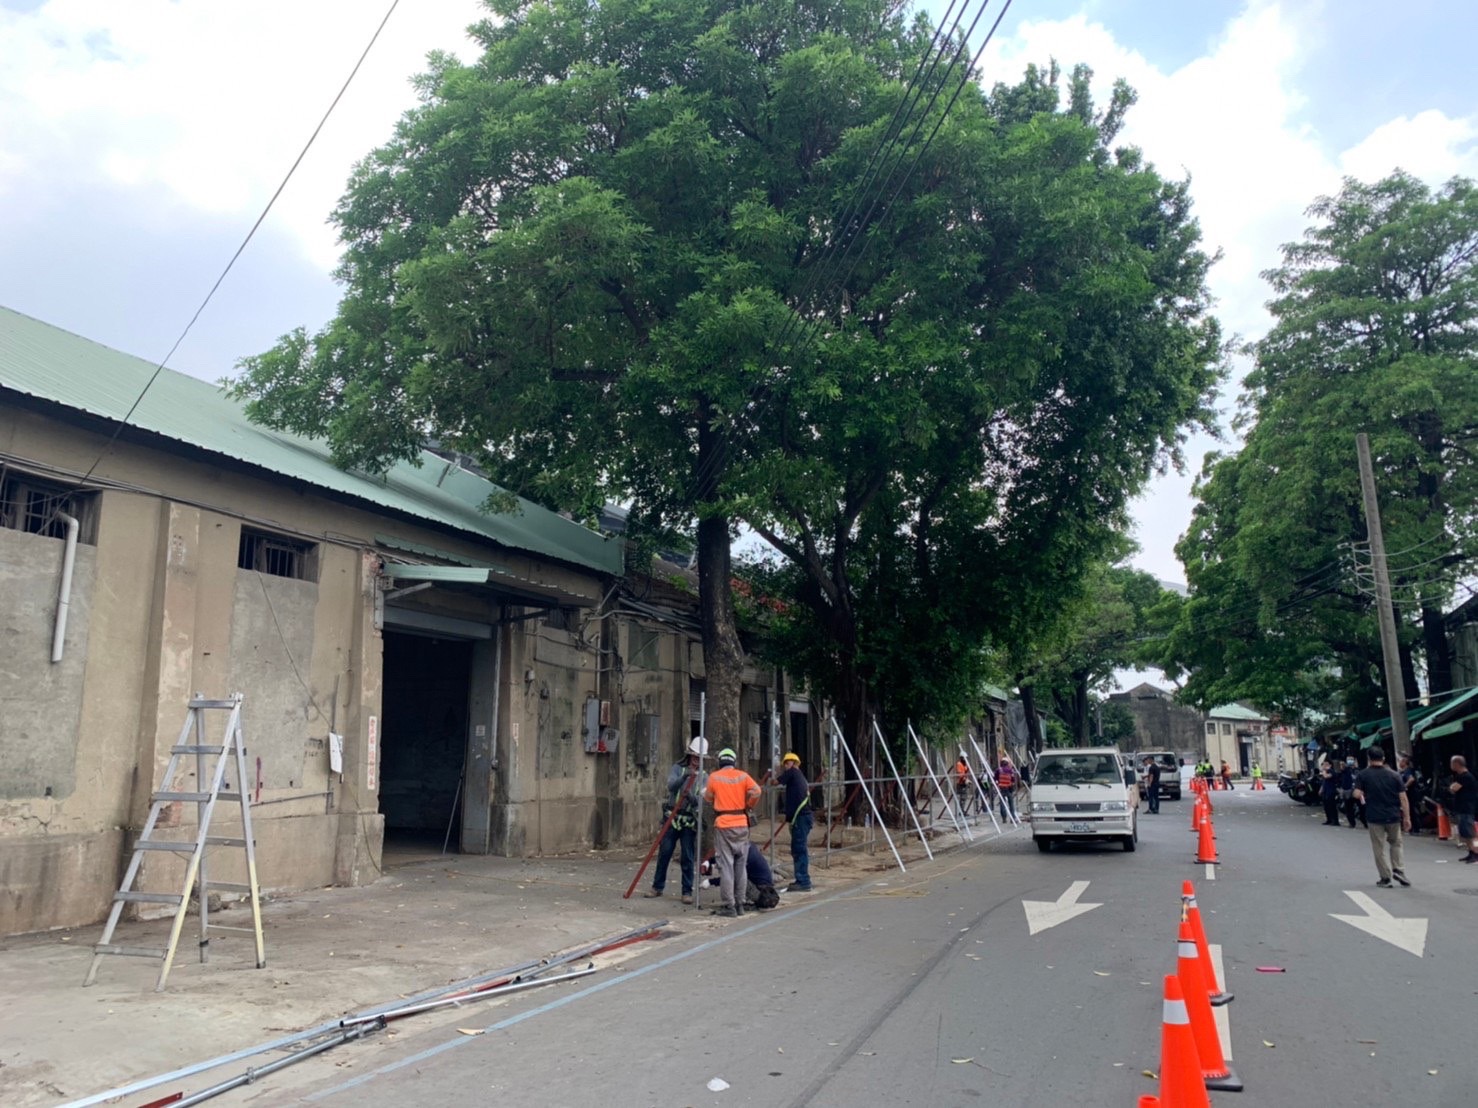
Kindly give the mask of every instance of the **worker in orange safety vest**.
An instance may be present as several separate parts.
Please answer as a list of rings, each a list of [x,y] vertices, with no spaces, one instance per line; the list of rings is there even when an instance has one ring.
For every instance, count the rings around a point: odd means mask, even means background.
[[[712,805],[715,815],[715,859],[719,867],[721,904],[714,914],[730,917],[742,915],[747,893],[746,863],[749,845],[749,814],[761,798],[761,789],[751,776],[736,766],[736,755],[732,749],[724,748],[718,755],[719,768],[710,774],[704,789],[704,798]]]

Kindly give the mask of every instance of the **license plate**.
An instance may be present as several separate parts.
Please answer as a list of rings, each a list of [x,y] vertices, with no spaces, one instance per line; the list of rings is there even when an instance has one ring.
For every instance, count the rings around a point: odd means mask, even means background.
[[[1068,829],[1069,833],[1073,833],[1084,834],[1091,833],[1091,827],[1089,823],[1085,822],[1073,822],[1068,825]]]

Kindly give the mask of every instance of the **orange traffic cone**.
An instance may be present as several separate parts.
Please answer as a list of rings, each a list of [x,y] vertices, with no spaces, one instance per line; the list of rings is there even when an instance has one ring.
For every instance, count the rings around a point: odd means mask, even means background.
[[[1162,1108],[1162,1103],[1159,1097],[1149,1094],[1144,1094],[1139,1097],[1137,1104],[1137,1108]]]
[[[1448,841],[1451,837],[1451,824],[1444,807],[1437,805],[1437,838],[1441,841]]]
[[[1204,981],[1207,986],[1210,1003],[1214,1006],[1224,1005],[1234,998],[1218,980],[1213,962],[1209,954],[1209,945],[1207,941],[1192,882],[1185,879],[1182,892],[1182,920],[1189,923],[1196,946]]]
[[[1203,818],[1200,824],[1196,862],[1204,864],[1219,864],[1215,843],[1213,822],[1208,812]]]
[[[1177,943],[1178,951],[1177,972],[1191,1025],[1201,1072],[1206,1088],[1227,1091],[1241,1091],[1244,1085],[1224,1058],[1219,1033],[1204,984],[1189,921],[1180,925]]]
[[[1167,975],[1164,980],[1160,1073],[1160,1097],[1155,1099],[1166,1108],[1211,1108],[1207,1092],[1181,981],[1174,975]],[[1147,1108],[1141,1098],[1140,1108]]]
[[[1204,803],[1203,798],[1198,792],[1195,796],[1191,811],[1190,831],[1193,833],[1197,831],[1203,814],[1203,809]]]

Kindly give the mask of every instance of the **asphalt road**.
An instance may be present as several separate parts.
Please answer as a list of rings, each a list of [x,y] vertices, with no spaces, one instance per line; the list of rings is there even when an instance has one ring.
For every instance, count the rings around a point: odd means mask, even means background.
[[[1212,1094],[1217,1105],[1469,1105],[1478,1086],[1478,1072],[1468,1040],[1478,1007],[1478,975],[1469,950],[1478,876],[1451,847],[1425,838],[1407,844],[1412,889],[1378,889],[1365,832],[1321,827],[1318,814],[1271,791],[1216,794],[1220,865],[1213,881],[1194,861],[1187,802],[1165,803],[1161,816],[1142,816],[1139,852],[1094,845],[1039,854],[1025,831],[844,890],[819,892],[763,916],[747,916],[717,934],[652,945],[616,969],[404,1029],[392,1040],[344,1047],[233,1095],[234,1103],[356,1105],[717,1106],[890,1105],[1130,1106],[1157,1086],[1143,1071],[1158,1073],[1162,978],[1174,970],[1181,881],[1194,879],[1211,943],[1220,945],[1234,1002],[1228,1007],[1233,1063],[1246,1092]],[[1031,935],[1023,900],[1052,904],[1082,881],[1076,903],[1099,905]],[[1332,916],[1369,917],[1360,896],[1407,922],[1377,924],[1420,955]]]

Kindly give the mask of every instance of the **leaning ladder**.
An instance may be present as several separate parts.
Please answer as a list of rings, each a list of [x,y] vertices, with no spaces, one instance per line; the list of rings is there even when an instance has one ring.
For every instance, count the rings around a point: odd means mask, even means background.
[[[155,991],[163,991],[183,928],[192,890],[196,890],[200,924],[200,961],[207,963],[211,930],[249,932],[254,935],[257,969],[266,966],[249,799],[245,791],[246,767],[240,720],[243,695],[237,692],[228,699],[205,699],[198,692],[189,703],[189,712],[164,774],[161,790],[153,794],[151,808],[118,891],[83,985],[92,985],[104,955],[147,957],[162,962]],[[113,944],[111,940],[126,904],[169,904],[175,909],[167,945],[163,949]],[[136,891],[134,887],[146,852],[169,852],[189,856],[182,892],[178,894]],[[253,927],[234,927],[210,923],[209,900],[211,891],[249,894]],[[243,847],[248,881],[244,884],[209,880],[205,852],[209,846]],[[155,838],[155,830],[164,808],[179,801],[197,804],[197,827],[194,839]],[[219,799],[239,802],[243,838],[211,836],[210,825]],[[210,782],[202,791],[175,791],[171,789],[183,759],[194,755],[196,786]],[[224,736],[219,746],[207,743],[206,712],[229,710]],[[228,765],[234,764],[237,792],[222,792]]]

